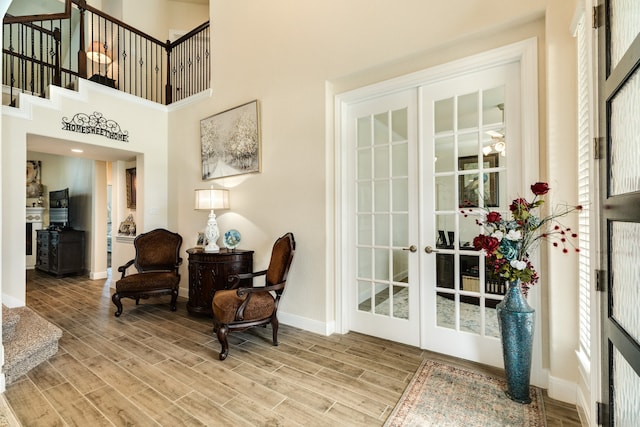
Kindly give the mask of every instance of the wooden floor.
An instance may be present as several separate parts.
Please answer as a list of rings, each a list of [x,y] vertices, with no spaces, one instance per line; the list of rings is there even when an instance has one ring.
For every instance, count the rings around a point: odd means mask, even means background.
[[[119,426],[130,425],[197,426],[201,425],[266,426],[289,425],[294,426],[383,425],[423,358],[437,359],[485,372],[500,374],[498,370],[424,351],[416,348],[355,333],[326,337],[281,325],[278,348],[270,343],[271,329],[255,328],[248,332],[230,335],[230,355],[223,363],[218,360],[219,345],[213,334],[210,320],[188,316],[183,299],[174,313],[168,310],[168,298],[143,301],[136,308],[134,300],[124,300],[124,313],[115,319],[108,280],[91,281],[84,277],[58,279],[33,271],[27,271],[27,305],[63,329],[58,354],[6,388],[5,396],[23,426]],[[548,426],[580,426],[575,407],[544,397]]]

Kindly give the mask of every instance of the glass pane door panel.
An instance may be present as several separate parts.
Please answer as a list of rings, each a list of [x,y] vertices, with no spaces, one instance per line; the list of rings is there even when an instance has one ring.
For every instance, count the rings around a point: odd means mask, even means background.
[[[359,214],[357,217],[358,226],[357,239],[357,243],[360,245],[371,245],[373,241],[372,237],[373,233],[372,224],[372,216],[369,214]]]
[[[372,122],[370,117],[362,117],[357,120],[357,137],[356,144],[358,148],[370,146],[372,143],[372,135],[371,126]]]
[[[372,177],[371,158],[371,150],[367,148],[368,149],[361,149],[357,151],[357,166],[358,174],[357,179],[369,179]]]
[[[384,281],[390,281],[389,256],[389,249],[374,249],[375,261],[375,270],[374,279]]]
[[[457,203],[457,199],[455,193],[455,178],[452,174],[451,176],[440,176],[435,179],[435,190],[436,210],[441,211],[452,211],[456,209]]]
[[[610,178],[612,195],[628,193],[640,190],[640,161],[640,131],[637,120],[630,122],[630,118],[640,117],[640,72],[636,71],[634,76],[625,84],[612,100],[610,107],[610,145],[611,165]]]
[[[390,170],[389,167],[389,148],[386,146],[375,146],[374,149],[374,178],[388,178]]]
[[[391,146],[392,154],[392,172],[393,176],[408,176],[408,143],[398,143]]]
[[[483,127],[491,126],[498,127],[504,127],[504,116],[503,112],[504,108],[504,85],[485,90],[482,93],[482,110],[483,114],[482,123]]]
[[[466,332],[477,334],[481,334],[482,316],[480,302],[480,298],[461,295],[460,312],[460,330]]]
[[[451,329],[456,329],[457,310],[456,295],[451,293],[438,292],[436,296],[437,299],[436,304],[436,325],[440,327]]]
[[[358,248],[357,252],[358,260],[358,276],[364,278],[372,278],[372,250],[369,248]]]
[[[613,222],[611,229],[610,245],[612,277],[613,282],[610,288],[612,303],[613,316],[616,320],[636,341],[640,343],[640,295],[638,281],[640,277],[640,247],[638,243],[640,238],[640,223]]]
[[[449,98],[447,99],[439,100],[435,102],[435,133],[447,132],[448,131],[453,131],[454,127],[454,98]]]
[[[500,338],[500,333],[498,323],[497,312],[495,307],[501,300],[485,299],[485,335],[491,337]]]
[[[475,164],[477,169],[478,142],[479,140],[477,131],[472,133],[467,133],[459,135],[458,140],[458,155],[459,157],[458,162],[459,170],[472,169],[468,163]]]
[[[454,254],[446,253],[436,253],[436,284],[438,288],[445,289],[455,289],[455,273]]]
[[[458,129],[478,128],[478,92],[463,95],[458,98]]]
[[[358,199],[357,208],[357,213],[366,212],[372,212],[372,200],[373,202],[372,194],[372,185],[370,181],[368,182],[359,182],[357,185],[358,190],[357,201]]]
[[[459,216],[459,222],[460,248],[466,250],[473,250],[473,239],[481,232],[481,228],[475,221],[479,219],[483,219],[481,215],[477,215],[473,212],[466,216]]]
[[[609,19],[610,39],[610,53],[611,67],[613,68],[617,65],[640,31],[640,13],[638,13],[637,0],[616,0],[611,2]]]
[[[375,237],[374,244],[378,246],[388,246],[390,233],[389,228],[389,216],[386,214],[382,214],[378,215],[374,215]]]
[[[389,140],[389,130],[388,115],[385,111],[384,113],[378,114],[374,116],[374,129],[373,127],[374,141],[373,139],[375,145],[387,144]]]
[[[434,160],[435,164],[435,173],[446,172],[452,172],[457,168],[456,164],[457,164],[454,154],[453,148],[454,144],[454,138],[451,136],[445,136],[435,138],[435,148],[434,146],[435,156]]]
[[[407,117],[407,108],[403,108],[398,110],[392,111],[392,142],[407,140],[408,136],[408,131],[407,126],[408,122]]]
[[[404,212],[408,211],[409,207],[408,178],[400,178],[392,180],[392,212]]]
[[[381,181],[374,181],[374,188],[375,192],[374,196],[375,204],[375,212],[390,212],[390,190],[389,185],[390,185],[388,180]]]
[[[437,248],[453,248],[455,241],[455,228],[456,214],[440,214],[436,216],[436,228],[435,232],[437,236]]]
[[[408,283],[408,278],[409,256],[410,252],[401,250],[393,250],[393,281],[396,282]]]
[[[392,246],[397,247],[406,247],[410,246],[409,239],[409,213],[405,214],[392,214]]]
[[[358,310],[363,311],[370,312],[372,307],[371,301],[373,297],[372,290],[372,283],[368,281],[358,281]]]
[[[613,393],[612,399],[613,407],[613,414],[616,426],[640,426],[640,411],[638,407],[640,400],[640,377],[633,369],[619,351],[613,346],[613,367],[612,371]]]
[[[376,283],[375,285],[374,308],[374,312],[380,314],[389,315],[390,311],[390,287],[388,284],[384,284]]]
[[[393,286],[393,316],[397,318],[404,319],[409,319],[408,304],[408,293],[409,289],[405,286]]]

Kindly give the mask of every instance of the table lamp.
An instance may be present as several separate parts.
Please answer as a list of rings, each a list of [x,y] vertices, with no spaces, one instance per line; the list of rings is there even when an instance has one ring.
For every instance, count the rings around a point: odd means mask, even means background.
[[[214,209],[229,209],[229,191],[225,189],[215,189],[212,187],[209,189],[195,189],[195,209],[200,210],[210,210],[207,223],[205,230],[205,235],[207,242],[204,251],[214,253],[220,250],[216,242],[220,235],[214,211]]]

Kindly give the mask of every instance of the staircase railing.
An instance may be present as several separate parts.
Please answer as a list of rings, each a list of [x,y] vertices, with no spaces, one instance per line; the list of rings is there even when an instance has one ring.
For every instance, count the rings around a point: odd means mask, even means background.
[[[5,16],[3,28],[3,73],[4,95],[9,97],[8,105],[14,105],[18,91],[45,97],[48,85],[54,85],[74,89],[78,78],[84,78],[162,104],[169,104],[210,88],[210,33],[209,22],[204,23],[175,41],[163,42],[86,4],[86,0],[69,0],[74,7],[68,7],[64,14],[21,17]]]

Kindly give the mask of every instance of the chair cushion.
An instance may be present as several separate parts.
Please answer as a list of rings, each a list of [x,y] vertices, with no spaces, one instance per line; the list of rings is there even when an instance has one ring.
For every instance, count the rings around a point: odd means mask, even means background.
[[[246,294],[242,297],[237,296],[236,290],[220,290],[215,293],[212,304],[214,316],[222,323],[232,323],[235,319],[236,311],[244,301]],[[244,320],[258,320],[270,317],[274,310],[275,305],[273,296],[268,292],[259,292],[253,294],[247,306],[244,311]]]
[[[173,288],[179,286],[179,276],[173,272],[145,272],[147,273],[132,274],[121,279],[116,282],[116,288],[117,292],[126,292],[147,291]]]

